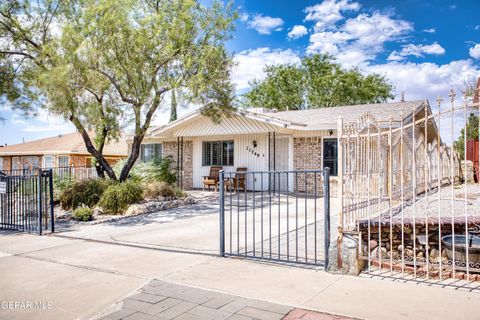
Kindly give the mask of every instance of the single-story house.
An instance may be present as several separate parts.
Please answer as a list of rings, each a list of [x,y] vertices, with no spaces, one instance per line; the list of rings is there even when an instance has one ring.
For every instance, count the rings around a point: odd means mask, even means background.
[[[8,146],[0,147],[0,170],[34,169],[39,168],[70,167],[87,167],[93,165],[93,158],[86,148],[82,137],[80,133],[76,132],[75,133],[61,134],[57,136],[22,143]],[[105,145],[103,154],[109,163],[113,164],[127,156],[127,145],[124,139],[117,142],[110,142]]]
[[[312,170],[331,167],[331,185],[335,188],[339,168],[337,150],[338,145],[337,132],[340,116],[347,123],[356,121],[367,113],[373,115],[377,121],[387,121],[391,118],[397,125],[400,120],[410,121],[413,111],[417,120],[424,116],[425,106],[423,99],[417,101],[358,105],[327,108],[277,112],[273,110],[256,109],[252,111],[240,110],[229,117],[224,117],[220,123],[214,123],[198,110],[186,115],[167,125],[150,129],[143,142],[141,149],[141,161],[146,161],[167,156],[171,156],[175,162],[184,189],[203,188],[203,177],[209,175],[210,166],[222,166],[225,171],[230,172],[244,166],[250,171],[259,171]],[[247,188],[260,190],[262,183],[261,179],[248,179]],[[282,188],[286,187],[287,181],[281,181]],[[293,181],[289,180],[289,189],[293,188]],[[268,184],[264,183],[262,187],[267,188]],[[427,113],[431,113],[429,104]]]

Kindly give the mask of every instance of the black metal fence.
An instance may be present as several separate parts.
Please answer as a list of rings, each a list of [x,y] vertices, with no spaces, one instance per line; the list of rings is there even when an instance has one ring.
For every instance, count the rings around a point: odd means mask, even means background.
[[[52,170],[36,170],[38,172],[27,175],[7,175],[4,173],[0,173],[0,229],[14,230],[18,231],[35,232],[39,234],[46,230],[53,232],[54,228],[53,193],[53,174]]]
[[[220,255],[225,256],[232,256],[290,263],[322,266],[326,269],[328,265],[328,255],[330,240],[330,195],[329,168],[322,170],[247,172],[237,173],[221,171],[219,180],[220,200]]]
[[[63,167],[41,168],[29,169],[31,168],[22,169],[2,170],[0,173],[10,176],[30,176],[37,175],[39,169],[45,171],[51,170],[53,178],[61,180],[66,179],[74,181],[80,181],[88,179],[93,179],[98,177],[98,175],[95,167],[91,166],[67,166]]]

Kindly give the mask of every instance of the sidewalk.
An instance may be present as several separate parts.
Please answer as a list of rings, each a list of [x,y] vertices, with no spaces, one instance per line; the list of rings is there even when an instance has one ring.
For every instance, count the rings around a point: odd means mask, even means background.
[[[268,320],[292,320],[296,319],[315,320],[348,320],[348,318],[294,308],[290,306],[280,305],[259,300],[248,299],[237,296],[181,285],[177,285],[157,280],[152,280],[133,295],[128,297],[114,307],[117,311],[101,316],[100,320],[117,320],[121,319],[130,320],[137,319],[148,320],[159,319],[192,320],[215,319],[244,320],[253,319]]]
[[[299,308],[364,319],[479,319],[480,313],[478,306],[480,293],[436,287],[413,283],[396,282],[384,279],[333,275],[320,271],[227,258],[220,258],[212,255],[180,253],[160,250],[47,236],[39,237],[34,235],[0,232],[0,287],[0,301],[40,301],[52,303],[52,309],[26,309],[8,310],[2,307],[0,319],[90,319],[103,314],[153,279],[215,292]]]

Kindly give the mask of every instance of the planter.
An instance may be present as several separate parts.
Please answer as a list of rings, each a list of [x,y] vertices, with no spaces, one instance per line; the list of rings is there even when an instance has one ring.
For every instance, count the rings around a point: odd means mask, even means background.
[[[480,237],[471,235],[468,236],[468,238],[464,235],[448,235],[442,237],[442,244],[447,252],[448,259],[453,260],[454,256],[456,261],[460,261],[467,262],[467,244],[468,246],[468,259],[469,263],[480,263]]]

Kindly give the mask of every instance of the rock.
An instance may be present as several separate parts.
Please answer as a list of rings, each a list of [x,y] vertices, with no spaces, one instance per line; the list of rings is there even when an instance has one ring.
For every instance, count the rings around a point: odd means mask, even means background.
[[[439,250],[434,248],[430,250],[429,254],[429,258],[434,261],[437,261],[439,256]]]
[[[384,258],[388,257],[387,256],[387,250],[383,247],[377,247],[373,250],[372,250],[371,254],[373,257],[380,258],[379,254],[381,253],[381,257]]]
[[[416,256],[418,257],[416,258],[424,258],[424,254],[421,250],[420,252],[418,252]]]
[[[410,249],[406,249],[405,251],[405,255],[409,257],[413,257],[414,255],[414,251]]]
[[[378,245],[378,242],[375,240],[370,240],[370,248],[371,250],[375,249]]]
[[[398,260],[400,256],[400,254],[396,251],[392,251],[394,252],[391,252],[392,257],[394,260]]]
[[[397,249],[399,252],[403,252],[404,248],[404,246],[403,245],[399,245],[397,248]]]
[[[105,214],[104,213],[103,209],[100,207],[95,207],[93,210],[93,216],[97,216]]]

